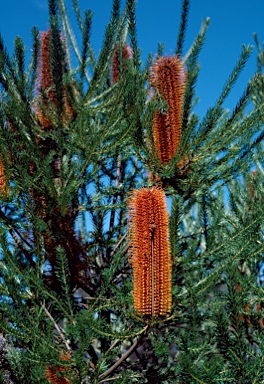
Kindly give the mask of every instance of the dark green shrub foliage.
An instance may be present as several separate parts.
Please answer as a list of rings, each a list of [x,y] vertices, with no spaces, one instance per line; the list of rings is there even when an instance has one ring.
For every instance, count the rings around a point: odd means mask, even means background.
[[[77,0],[72,1],[82,38],[78,45],[70,25],[64,0],[49,0],[50,26],[44,33],[33,29],[32,57],[27,68],[24,44],[20,38],[15,39],[14,55],[9,55],[0,37],[0,159],[1,163],[0,214],[0,373],[2,383],[134,383],[221,383],[258,384],[264,381],[263,288],[257,281],[256,267],[260,266],[263,250],[264,186],[262,162],[263,114],[263,52],[259,45],[258,74],[245,84],[245,90],[231,112],[224,109],[223,104],[253,49],[245,46],[219,97],[203,117],[197,115],[193,107],[196,99],[195,86],[199,71],[198,60],[209,22],[205,20],[191,47],[185,47],[184,40],[190,1],[184,0],[175,56],[162,62],[175,62],[181,71],[171,80],[164,71],[156,81],[150,81],[150,71],[155,60],[150,56],[145,66],[141,62],[137,40],[135,10],[136,0],[127,0],[122,9],[120,0],[113,0],[112,10],[99,57],[95,56],[90,43],[92,11],[81,12]],[[141,252],[142,262],[138,259],[139,268],[149,267],[145,283],[138,281],[143,299],[148,295],[154,306],[159,292],[170,299],[165,309],[140,315],[134,310],[131,238],[127,210],[127,202],[134,189],[154,187],[166,195],[169,205],[169,239],[164,235],[157,240],[158,226],[168,226],[167,220],[157,220],[163,208],[157,201],[149,216],[143,196],[140,207],[146,228],[141,225],[136,244],[137,250],[149,243],[149,251]],[[171,263],[154,262],[155,255],[165,249],[170,240],[171,248],[166,254],[172,256],[172,285],[172,294],[166,295],[166,286],[160,276]],[[173,147],[166,157],[166,147],[173,143]],[[172,91],[175,83],[182,95]],[[159,57],[164,54],[159,46]]]

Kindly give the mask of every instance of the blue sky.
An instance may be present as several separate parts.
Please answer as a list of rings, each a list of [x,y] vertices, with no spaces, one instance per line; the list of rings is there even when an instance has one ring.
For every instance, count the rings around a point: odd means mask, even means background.
[[[264,0],[258,0],[252,1],[248,0],[191,0],[187,37],[183,52],[187,52],[200,27],[203,20],[209,16],[211,20],[206,41],[200,56],[201,70],[197,86],[197,93],[200,98],[197,111],[201,116],[215,102],[240,53],[242,44],[254,44],[253,33],[257,32],[260,42],[264,41]],[[170,54],[174,52],[176,43],[181,7],[181,0],[138,0],[137,9],[138,43],[142,51],[142,59],[144,62],[149,52],[155,53],[158,41],[166,44],[165,53]],[[13,49],[13,41],[15,36],[21,36],[29,52],[31,47],[31,26],[36,26],[41,30],[48,29],[48,12],[46,0],[6,0],[1,3],[0,28],[10,54]],[[78,0],[82,9],[91,8],[94,14],[92,33],[92,43],[97,54],[99,52],[105,26],[109,18],[112,0]],[[256,68],[256,48],[227,102],[226,107],[232,109]],[[65,0],[70,13],[72,13],[71,0]]]

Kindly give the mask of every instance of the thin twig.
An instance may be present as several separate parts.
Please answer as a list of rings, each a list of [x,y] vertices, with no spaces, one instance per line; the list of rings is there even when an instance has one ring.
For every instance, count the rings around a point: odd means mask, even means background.
[[[107,384],[109,381],[113,381],[116,380],[123,377],[121,376],[123,375],[119,375],[109,378],[107,378]],[[136,378],[140,377],[139,374],[137,374],[129,376],[130,380],[132,378]],[[100,381],[99,380],[98,384],[106,382],[105,381],[105,379],[104,379]],[[122,382],[124,382],[123,380]]]
[[[113,198],[112,203],[113,207],[110,214],[109,228],[108,235],[108,239],[109,241],[112,237],[114,229],[114,224],[115,220],[116,208],[113,206],[116,204],[118,196],[118,192],[115,192]],[[121,163],[122,157],[120,153],[118,156],[116,172],[115,183],[115,188],[117,189],[119,184],[121,171]],[[109,260],[110,261],[112,256],[111,247],[108,247],[106,251],[106,260],[109,264]]]
[[[117,379],[121,377],[120,375],[118,376],[117,376],[110,378],[107,379],[107,382],[116,380]],[[105,381],[105,379],[101,380],[98,382],[98,384],[106,382]]]
[[[9,232],[13,238],[18,247],[22,250],[28,262],[30,263],[31,267],[35,267],[35,264],[31,256],[31,252],[25,248],[21,241],[19,240],[18,235],[22,241],[29,247],[31,248],[31,246],[23,237],[20,232],[15,226],[0,209],[0,219],[2,219],[9,228]]]
[[[148,327],[145,327],[145,331],[133,344],[126,353],[123,354],[116,363],[112,365],[109,369],[99,376],[99,380],[103,380],[104,379],[110,374],[118,368],[122,363],[124,361],[128,358],[137,347],[139,345],[143,338],[147,329],[150,326],[146,326]]]
[[[114,254],[116,250],[120,245],[123,241],[127,235],[127,232],[126,232],[115,246],[110,255],[111,259]]]
[[[115,184],[115,188],[118,188],[119,183],[120,179],[121,169],[121,165],[122,157],[120,153],[118,156],[116,173]],[[110,218],[109,231],[109,237],[112,234],[114,225],[115,218],[115,214],[116,210],[114,207],[111,212]],[[116,192],[113,197],[113,205],[116,203],[118,195]]]
[[[68,33],[69,38],[74,51],[79,62],[81,65],[82,61],[81,56],[78,48],[74,34],[70,24],[66,9],[64,0],[59,0],[60,10],[62,18],[63,25],[65,29]],[[89,84],[90,80],[90,79],[87,71],[85,71],[85,75],[88,82]]]
[[[120,341],[120,339],[116,339],[106,352],[104,354],[105,357]],[[127,330],[127,332],[132,328],[132,324]]]
[[[106,352],[104,354],[105,357],[120,341],[120,339],[116,339]]]
[[[18,238],[16,234],[18,231],[15,230],[10,228],[9,231],[9,232],[11,235],[16,244],[24,254],[27,260],[30,264],[31,267],[35,267],[35,262],[32,260],[31,253],[26,249]],[[21,235],[20,237],[23,239]]]
[[[42,307],[47,315],[51,320],[54,324],[55,327],[57,331],[64,343],[68,351],[71,353],[71,349],[61,330],[59,326],[58,326],[56,322],[50,313],[47,309],[43,303],[42,306]]]

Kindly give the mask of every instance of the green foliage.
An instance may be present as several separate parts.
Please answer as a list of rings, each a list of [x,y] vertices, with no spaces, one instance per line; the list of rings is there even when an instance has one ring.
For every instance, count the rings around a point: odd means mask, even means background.
[[[39,75],[39,59],[41,36],[35,27],[32,31],[32,54],[27,68],[27,54],[21,38],[15,38],[13,57],[8,53],[0,36],[0,156],[8,189],[1,189],[0,232],[0,330],[7,343],[0,351],[0,381],[4,383],[48,383],[48,370],[57,370],[57,380],[79,384],[120,383],[194,384],[199,383],[262,383],[264,376],[263,356],[264,350],[263,330],[264,322],[263,287],[257,283],[256,267],[261,265],[263,252],[264,184],[262,137],[263,113],[263,51],[256,39],[259,54],[257,75],[250,79],[236,105],[228,111],[224,109],[223,104],[250,56],[253,47],[243,46],[241,54],[218,99],[201,118],[195,112],[196,95],[195,88],[199,72],[199,54],[205,41],[209,20],[205,20],[192,45],[184,56],[189,1],[183,0],[176,53],[182,57],[187,70],[180,143],[170,164],[162,164],[154,150],[153,117],[156,112],[167,113],[168,105],[161,95],[153,98],[149,78],[149,68],[153,61],[151,54],[144,67],[141,63],[136,24],[136,0],[127,0],[122,9],[120,0],[114,0],[99,56],[94,54],[91,44],[92,9],[82,13],[77,0],[72,1],[81,40],[79,47],[63,0],[49,0],[50,29],[50,65],[53,81],[51,89],[43,89]],[[168,317],[149,318],[136,314],[133,304],[133,280],[129,248],[130,234],[127,227],[127,201],[133,189],[157,184],[165,189],[170,208],[170,236],[173,265],[173,287],[172,310]],[[110,76],[116,50],[120,68],[119,79],[114,83]],[[127,43],[134,57],[127,58],[122,50]],[[44,128],[41,114],[50,122],[50,128]],[[160,43],[157,54],[162,55],[164,48]]]

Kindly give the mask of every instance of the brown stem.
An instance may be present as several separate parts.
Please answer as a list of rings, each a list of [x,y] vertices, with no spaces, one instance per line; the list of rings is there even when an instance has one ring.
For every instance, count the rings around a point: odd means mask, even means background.
[[[154,314],[155,306],[155,263],[154,244],[154,228],[152,228],[151,231],[151,296],[152,314]]]
[[[58,326],[56,322],[50,313],[47,309],[43,303],[42,306],[42,307],[47,315],[53,323],[57,331],[65,345],[68,351],[71,353],[71,349],[61,330],[59,326]]]
[[[146,328],[144,333],[136,340],[126,353],[123,354],[116,363],[112,365],[109,369],[99,376],[99,380],[100,380],[104,379],[119,367],[122,363],[124,361],[128,358],[141,342],[145,335],[145,333],[147,330],[147,328]]]
[[[115,246],[112,252],[111,252],[110,256],[111,258],[114,254],[116,250],[120,245],[123,241],[127,235],[127,232],[126,232]]]
[[[9,231],[16,244],[24,254],[31,267],[35,267],[35,264],[31,257],[31,256],[30,252],[26,249],[18,238],[15,232],[19,232],[10,228]],[[21,236],[20,236],[21,238],[23,237]]]
[[[118,346],[118,344],[120,341],[120,339],[116,339],[113,343],[105,353],[104,356],[106,356],[117,344]]]
[[[119,153],[118,157],[116,173],[115,186],[115,188],[117,188],[119,184],[121,169],[121,156]],[[109,233],[110,237],[112,232],[113,230],[115,217],[115,213],[116,211],[114,207],[111,212],[110,218]],[[113,198],[113,205],[116,203],[117,199],[117,194],[115,194]]]

